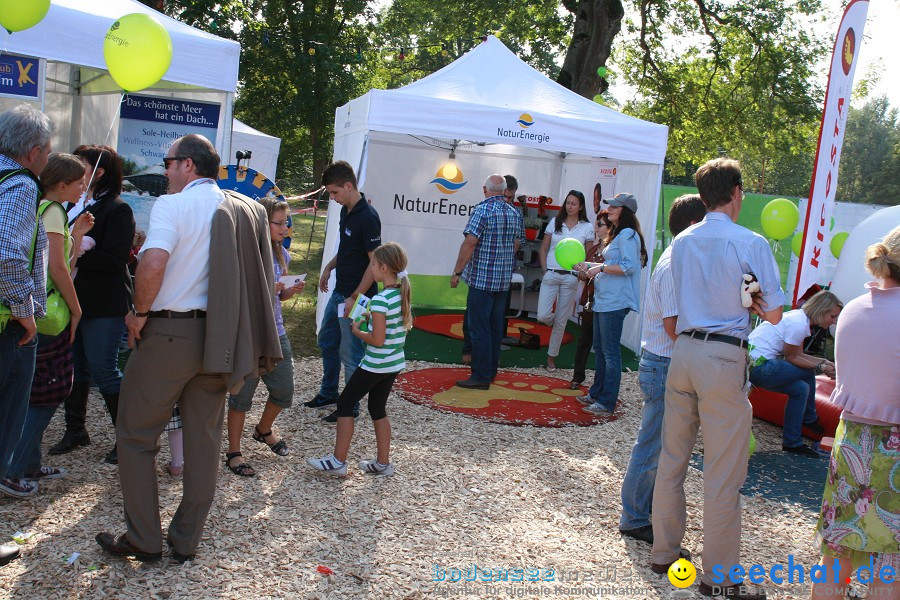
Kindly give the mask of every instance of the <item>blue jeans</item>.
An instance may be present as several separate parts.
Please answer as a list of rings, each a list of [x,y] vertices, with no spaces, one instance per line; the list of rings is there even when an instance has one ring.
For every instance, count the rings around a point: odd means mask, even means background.
[[[607,410],[614,411],[617,402],[621,379],[621,362],[620,343],[624,319],[631,309],[625,308],[611,311],[594,313],[593,344],[596,359],[595,370],[595,380],[589,391],[589,396],[597,403]]]
[[[6,476],[22,433],[28,407],[28,403],[35,367],[37,344],[37,335],[24,347],[17,344],[26,331],[17,321],[10,319],[0,337],[0,478]]]
[[[501,331],[504,319],[507,290],[493,292],[469,287],[467,302],[467,315],[469,335],[472,345],[471,379],[478,382],[489,383],[496,375],[499,363],[501,340]]]
[[[802,444],[801,425],[816,421],[815,395],[816,387],[814,370],[798,367],[782,359],[772,359],[752,368],[749,377],[751,383],[757,387],[788,395],[788,400],[785,406],[783,430],[783,446],[796,447]]]
[[[463,347],[462,354],[472,355],[472,344],[468,328],[467,315],[467,311],[464,311],[463,316],[463,321],[462,325],[463,329]],[[504,317],[501,322],[501,340],[508,335],[508,316],[510,308],[511,296],[511,291],[507,289],[504,311]]]
[[[118,367],[118,356],[119,344],[125,329],[124,317],[98,317],[82,319],[79,324],[73,346],[74,368],[74,382],[94,382],[102,395],[119,393],[122,375]]]
[[[642,419],[621,489],[622,513],[620,520],[620,529],[625,530],[651,525],[650,516],[654,486],[661,447],[661,438],[664,410],[665,385],[670,359],[643,350],[639,365],[639,383],[643,397]]]
[[[323,375],[319,393],[321,397],[333,400],[337,399],[339,395],[339,384],[341,363],[344,367],[344,376],[345,386],[363,358],[364,352],[362,341],[352,334],[350,318],[344,317],[338,318],[337,313],[338,305],[345,302],[344,296],[333,290],[324,312],[317,340],[318,345],[322,353]]]
[[[45,406],[35,406],[29,404],[21,437],[8,470],[8,477],[22,479],[26,473],[30,474],[39,471],[42,465],[41,445],[44,433],[59,405]]]

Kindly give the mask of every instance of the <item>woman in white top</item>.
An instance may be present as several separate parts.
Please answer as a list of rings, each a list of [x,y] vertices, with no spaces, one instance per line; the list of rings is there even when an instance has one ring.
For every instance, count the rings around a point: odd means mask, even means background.
[[[765,321],[749,335],[751,369],[749,379],[754,386],[789,395],[785,406],[783,430],[783,451],[818,457],[817,453],[802,442],[801,428],[805,425],[812,431],[820,434],[824,431],[819,423],[815,407],[816,375],[823,373],[833,378],[835,374],[835,365],[830,361],[804,353],[802,347],[805,339],[810,336],[811,324],[827,328],[835,323],[843,305],[832,292],[821,291],[810,298],[801,308],[785,313],[777,326]]]
[[[578,279],[575,272],[562,269],[555,257],[555,247],[564,238],[574,238],[583,244],[592,241],[594,235],[593,228],[587,218],[584,195],[580,191],[572,190],[567,194],[565,202],[555,218],[546,224],[539,255],[543,274],[539,295],[537,320],[547,325],[552,325],[552,332],[548,348],[547,368],[551,370],[556,368],[555,360],[558,355],[568,319],[573,313],[578,287]]]

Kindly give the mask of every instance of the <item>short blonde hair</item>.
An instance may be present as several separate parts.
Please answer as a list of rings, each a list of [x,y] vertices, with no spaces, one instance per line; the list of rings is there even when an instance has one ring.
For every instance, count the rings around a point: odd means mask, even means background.
[[[868,247],[866,254],[866,267],[875,278],[882,279],[891,279],[896,282],[900,283],[900,225],[888,233],[883,240]]]
[[[801,308],[806,314],[809,319],[811,324],[818,325],[823,321],[828,312],[837,306],[843,308],[843,304],[837,296],[831,292],[826,290],[822,290],[814,295],[805,302]]]

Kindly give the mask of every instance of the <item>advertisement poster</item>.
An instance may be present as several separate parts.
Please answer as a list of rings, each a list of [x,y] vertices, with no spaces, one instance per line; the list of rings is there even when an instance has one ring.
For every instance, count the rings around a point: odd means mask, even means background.
[[[43,79],[40,72],[40,60],[36,58],[31,58],[5,53],[0,55],[0,96],[13,98],[38,100],[40,92],[40,83]]]
[[[150,212],[155,198],[167,192],[167,180],[164,175],[163,160],[172,144],[179,138],[189,134],[201,134],[215,144],[221,111],[220,104],[151,96],[126,94],[121,102],[119,132],[117,150],[123,161],[124,173],[124,191],[122,198],[132,207],[138,230],[147,230]]]

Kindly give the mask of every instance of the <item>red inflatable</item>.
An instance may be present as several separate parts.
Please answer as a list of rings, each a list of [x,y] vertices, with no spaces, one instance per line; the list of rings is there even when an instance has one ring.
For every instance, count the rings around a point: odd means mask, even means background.
[[[824,429],[824,435],[816,434],[804,427],[803,435],[812,439],[818,440],[824,437],[833,437],[839,420],[842,409],[829,401],[835,384],[833,380],[825,376],[818,376],[817,380],[816,399],[816,409],[819,420]],[[761,419],[783,427],[784,409],[787,400],[787,395],[760,388],[754,388],[750,394],[749,399],[752,406],[754,416]]]

